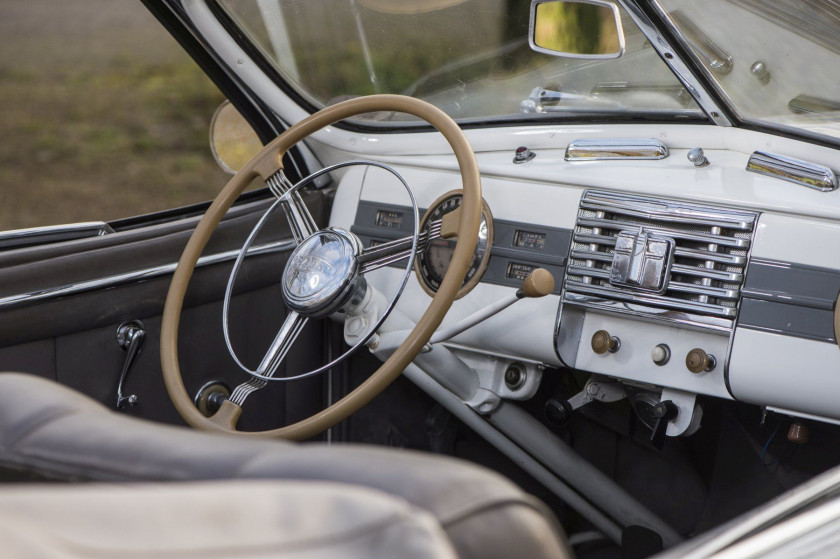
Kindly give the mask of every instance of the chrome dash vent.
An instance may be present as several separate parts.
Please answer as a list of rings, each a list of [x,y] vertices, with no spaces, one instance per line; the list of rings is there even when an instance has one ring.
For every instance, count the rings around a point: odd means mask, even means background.
[[[736,315],[757,214],[674,201],[587,190],[581,200],[564,286],[563,303],[602,311],[633,315],[724,331],[731,331]],[[641,283],[637,286],[615,280],[634,266],[626,262],[631,252],[643,263],[647,240],[651,238],[668,240],[668,267],[662,267],[664,277],[658,278],[658,289],[646,289]],[[621,274],[613,273],[616,243],[621,234],[622,249]]]

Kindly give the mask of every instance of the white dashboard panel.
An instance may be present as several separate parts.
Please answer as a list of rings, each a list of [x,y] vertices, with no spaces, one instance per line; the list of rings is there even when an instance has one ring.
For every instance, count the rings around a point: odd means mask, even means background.
[[[724,378],[724,365],[729,337],[659,324],[641,322],[636,320],[587,312],[582,326],[576,361],[573,365],[579,369],[643,383],[725,398],[731,398],[726,388]],[[713,370],[698,374],[689,371],[685,363],[686,355],[694,348],[700,348],[716,358],[717,364]],[[599,330],[605,330],[620,340],[620,349],[614,353],[596,354],[591,347],[592,335]],[[667,344],[671,352],[670,360],[664,365],[657,365],[652,361],[651,352],[657,345],[662,343]]]
[[[730,361],[729,382],[734,395],[737,399],[752,403],[808,413],[813,415],[836,419],[840,419],[840,351],[837,345],[742,328],[738,328],[735,333],[733,349]]]
[[[840,223],[821,219],[782,215],[764,212],[760,217],[752,250],[752,258],[765,258],[778,261],[830,268],[840,269],[840,250],[828,248],[840,246]]]

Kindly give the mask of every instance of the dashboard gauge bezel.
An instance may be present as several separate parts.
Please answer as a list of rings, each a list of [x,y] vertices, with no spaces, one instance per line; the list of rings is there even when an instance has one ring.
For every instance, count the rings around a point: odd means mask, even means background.
[[[456,296],[456,300],[470,292],[481,280],[488,267],[494,238],[493,217],[489,207],[483,197],[481,201],[482,209],[482,220],[486,224],[487,234],[486,247],[483,254],[478,255],[478,245],[464,281]],[[455,189],[447,192],[435,200],[421,218],[420,227],[421,233],[430,221],[441,218],[442,216],[460,206],[460,202],[451,210],[441,213],[445,206],[450,200],[462,196],[462,189]],[[425,249],[417,254],[414,265],[416,275],[421,286],[428,295],[433,296],[437,293],[437,287],[431,277],[428,262],[428,252],[432,245],[428,245]],[[454,238],[450,240],[454,242]]]

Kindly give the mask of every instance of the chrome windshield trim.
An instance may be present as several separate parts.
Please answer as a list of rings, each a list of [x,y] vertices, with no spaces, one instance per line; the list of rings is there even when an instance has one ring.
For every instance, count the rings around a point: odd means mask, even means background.
[[[687,65],[675,52],[668,41],[662,37],[648,16],[633,2],[629,0],[617,0],[626,11],[672,71],[692,96],[697,103],[716,125],[730,127],[732,124]],[[657,10],[664,15],[664,11],[656,4]]]
[[[54,299],[146,280],[170,274],[175,271],[178,263],[171,263],[77,283],[68,285],[2,297],[0,297],[0,311]],[[297,244],[292,240],[282,240],[254,247],[248,253],[248,257],[292,250]],[[239,249],[200,257],[195,267],[202,267],[234,260],[239,253]]]
[[[794,158],[766,152],[756,151],[750,156],[745,170],[755,173],[780,179],[823,192],[832,191],[838,189],[838,180],[833,170],[826,166]]]
[[[0,251],[24,247],[105,235],[113,233],[113,229],[105,222],[98,221],[94,222],[84,222],[22,229],[0,232]]]
[[[659,139],[652,138],[648,139],[597,139],[591,140],[581,139],[573,140],[568,144],[565,154],[565,161],[635,160],[657,160],[666,158],[670,154],[668,149]]]

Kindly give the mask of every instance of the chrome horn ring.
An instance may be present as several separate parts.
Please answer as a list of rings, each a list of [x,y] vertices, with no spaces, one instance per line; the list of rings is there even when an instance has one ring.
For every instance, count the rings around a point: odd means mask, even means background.
[[[412,272],[419,241],[419,211],[413,191],[404,178],[393,167],[374,161],[359,160],[339,163],[320,170],[302,179],[274,202],[260,219],[252,230],[236,258],[225,291],[223,306],[223,333],[227,348],[234,362],[245,372],[255,379],[266,381],[286,382],[310,377],[327,371],[354,353],[358,348],[367,343],[391,313],[403,291]],[[280,356],[276,365],[270,374],[263,374],[244,365],[233,348],[229,333],[229,309],[235,281],[245,257],[248,253],[255,239],[269,218],[285,200],[318,177],[337,169],[359,165],[373,166],[386,170],[398,179],[410,197],[414,221],[412,241],[407,264],[400,284],[379,318],[359,340],[344,353],[323,366],[294,376],[280,377],[272,376],[285,356],[285,352]],[[282,284],[284,302],[291,311],[304,317],[302,322],[288,327],[299,332],[309,317],[317,318],[329,315],[339,310],[356,295],[363,294],[367,287],[359,260],[362,248],[361,243],[352,233],[339,229],[328,228],[316,232],[300,242],[286,266],[283,273]],[[324,239],[341,247],[336,249],[341,253],[342,261],[338,266],[324,258],[325,250],[316,243]],[[332,268],[317,270],[316,262],[320,262]],[[305,285],[313,277],[319,277],[317,285]],[[345,261],[346,251],[353,252],[349,262]],[[304,280],[302,285],[294,285],[297,280]]]

